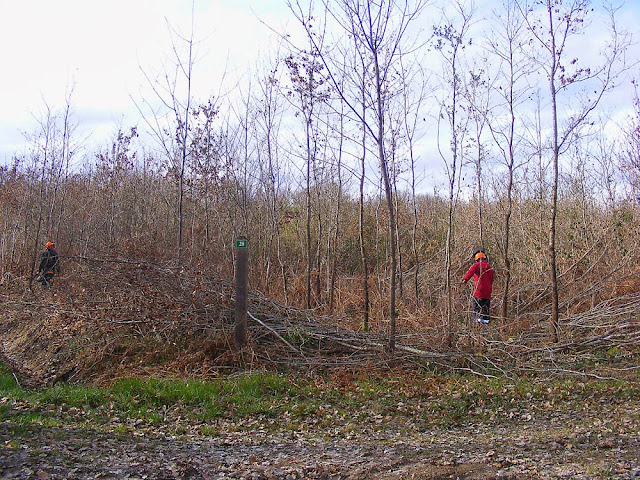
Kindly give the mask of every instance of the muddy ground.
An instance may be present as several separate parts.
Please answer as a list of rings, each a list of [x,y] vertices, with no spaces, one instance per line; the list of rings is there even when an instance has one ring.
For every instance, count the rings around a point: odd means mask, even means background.
[[[567,408],[542,414],[536,408],[487,422],[470,421],[458,426],[422,429],[420,424],[396,418],[372,418],[355,428],[347,423],[324,427],[288,430],[285,419],[243,419],[240,423],[221,420],[208,424],[190,424],[179,419],[168,419],[165,425],[148,424],[143,421],[114,418],[102,425],[86,424],[82,410],[59,408],[60,425],[31,424],[23,428],[7,413],[0,423],[0,471],[2,478],[65,479],[220,479],[429,479],[560,478],[583,479],[640,477],[640,399],[618,401],[614,400],[600,408],[574,410]],[[46,408],[41,405],[12,404],[13,411]]]

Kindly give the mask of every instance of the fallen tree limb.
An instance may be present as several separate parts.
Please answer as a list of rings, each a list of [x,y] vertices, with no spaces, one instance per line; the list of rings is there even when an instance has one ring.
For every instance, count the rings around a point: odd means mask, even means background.
[[[272,328],[266,324],[258,318],[251,314],[251,312],[247,312],[248,316],[255,321],[270,331],[280,340],[291,349],[291,350],[304,357],[304,355],[301,351],[297,349],[292,345]]]

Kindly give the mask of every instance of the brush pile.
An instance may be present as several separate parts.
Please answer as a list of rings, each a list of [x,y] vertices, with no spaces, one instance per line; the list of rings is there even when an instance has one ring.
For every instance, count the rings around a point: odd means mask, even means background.
[[[241,352],[233,349],[234,312],[234,288],[232,282],[187,269],[178,269],[147,262],[67,258],[65,270],[49,291],[41,290],[35,282],[30,290],[24,278],[4,284],[0,298],[3,307],[0,352],[24,383],[51,384],[61,381],[108,382],[125,376],[185,376],[209,378],[250,370],[303,370],[307,373],[335,368],[383,368],[395,366],[467,371],[486,376],[500,375],[513,376],[531,373],[547,375],[577,374],[620,378],[633,371],[640,332],[640,295],[628,295],[566,318],[562,324],[562,342],[549,343],[544,334],[544,320],[515,331],[514,325],[492,325],[489,329],[471,325],[462,319],[452,345],[445,344],[440,331],[401,331],[393,354],[386,351],[387,339],[385,332],[363,332],[346,327],[353,319],[322,316],[310,311],[289,307],[256,292],[249,295],[249,343]]]

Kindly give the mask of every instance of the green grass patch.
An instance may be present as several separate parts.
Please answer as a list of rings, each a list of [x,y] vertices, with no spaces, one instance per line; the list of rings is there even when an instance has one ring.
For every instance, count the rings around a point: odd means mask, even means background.
[[[137,379],[120,379],[109,391],[110,399],[125,408],[133,408],[142,405],[153,408],[177,404],[188,405],[198,405],[219,394],[220,386],[214,382],[207,383],[200,381],[177,380]]]
[[[20,386],[10,370],[7,366],[0,362],[0,392],[8,393],[21,391],[22,387]]]
[[[505,378],[488,379],[469,375],[435,375],[428,373],[399,376],[375,374],[316,376],[289,376],[270,373],[251,374],[207,381],[192,379],[122,379],[107,387],[65,384],[39,389],[22,388],[7,368],[0,365],[0,418],[8,420],[16,431],[23,432],[31,426],[98,425],[128,433],[142,425],[173,425],[178,433],[186,431],[185,421],[195,426],[205,435],[214,436],[221,428],[254,429],[257,423],[268,429],[310,430],[325,429],[348,432],[362,428],[384,429],[386,422],[399,420],[399,424],[425,428],[456,425],[472,422],[510,422],[553,409],[570,408],[572,404],[587,408],[600,408],[640,396],[640,389],[636,383],[579,379],[544,381],[533,379],[510,380]]]
[[[286,378],[272,374],[254,375],[243,377],[235,381],[225,381],[221,399],[227,407],[231,409],[241,416],[245,416],[253,414],[260,414],[269,415],[279,411],[283,401],[288,395],[290,391],[290,384]]]
[[[105,403],[106,397],[105,390],[100,388],[77,385],[64,384],[60,384],[53,387],[38,391],[37,398],[40,403],[55,405],[65,405],[77,408],[95,408]]]

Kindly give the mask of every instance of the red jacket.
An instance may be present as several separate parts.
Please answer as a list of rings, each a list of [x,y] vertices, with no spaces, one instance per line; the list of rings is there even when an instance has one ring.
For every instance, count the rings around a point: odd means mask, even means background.
[[[468,281],[473,275],[474,279],[474,287],[473,296],[482,299],[490,299],[492,292],[492,286],[494,278],[494,272],[492,268],[485,259],[482,259],[474,263],[468,270],[463,278],[463,282]]]

